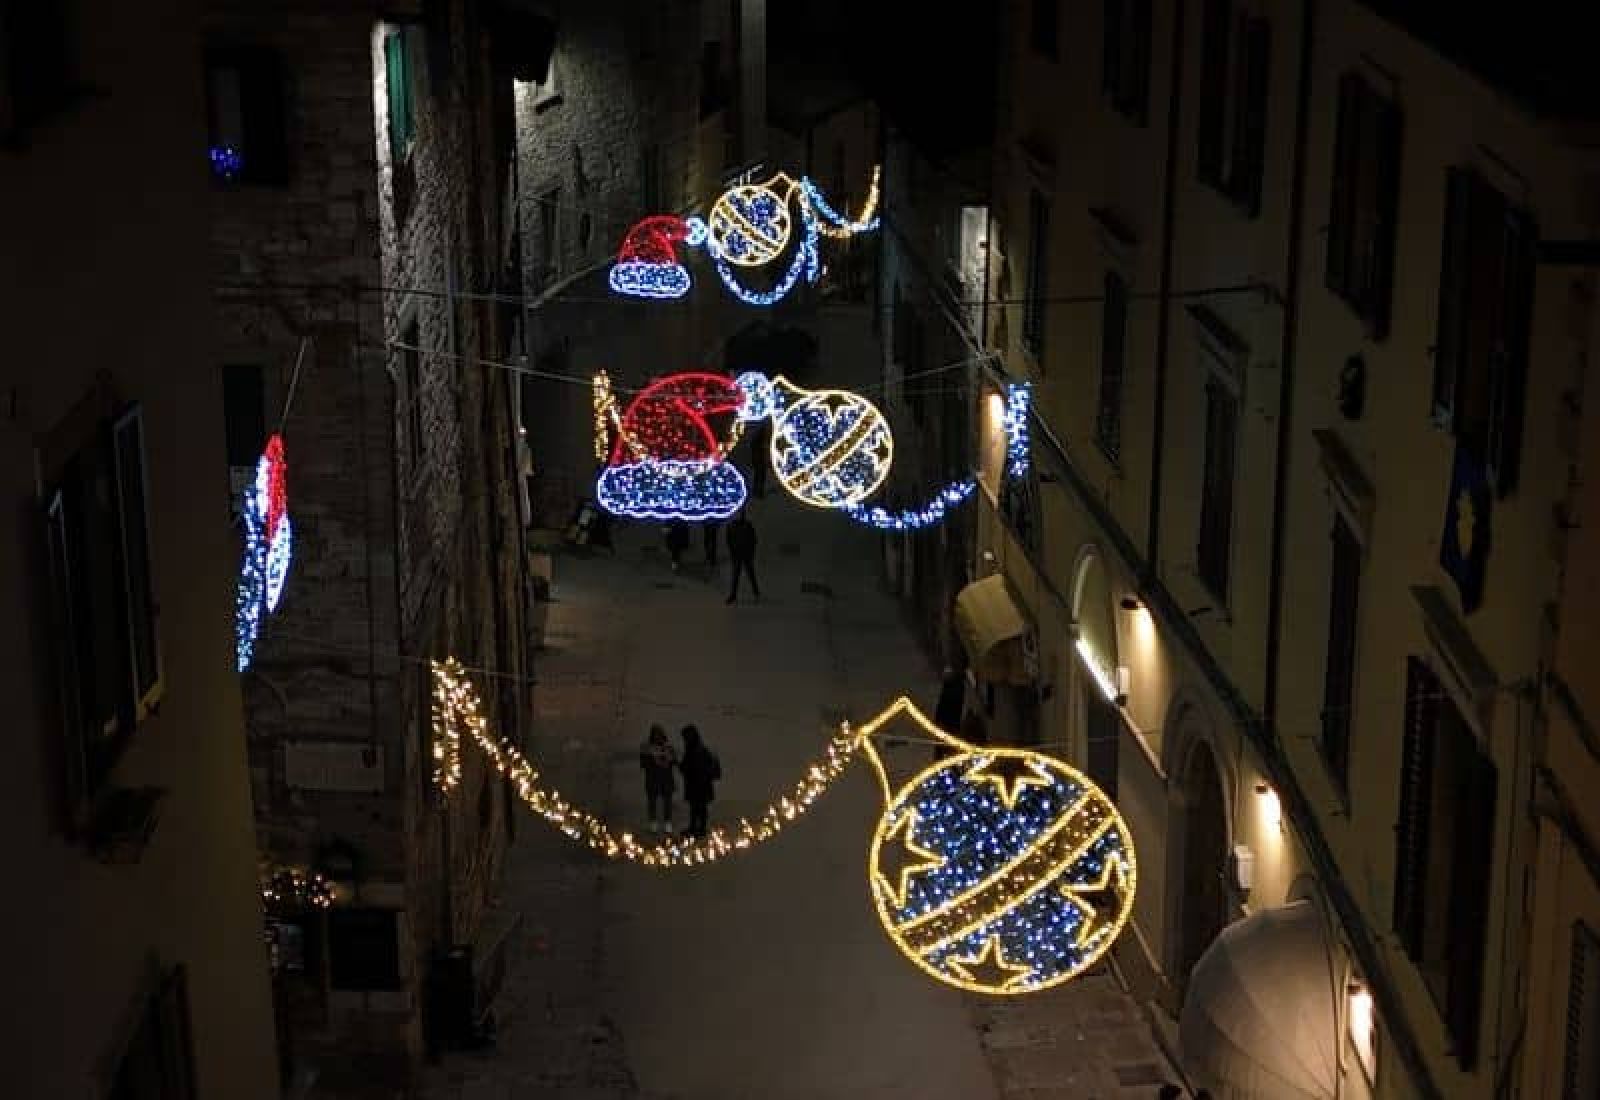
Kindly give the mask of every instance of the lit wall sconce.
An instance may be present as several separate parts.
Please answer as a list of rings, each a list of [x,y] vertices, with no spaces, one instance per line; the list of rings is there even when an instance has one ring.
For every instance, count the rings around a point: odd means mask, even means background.
[[[1281,831],[1283,826],[1281,802],[1277,792],[1267,782],[1261,781],[1255,784],[1255,791],[1259,798],[1264,819],[1268,825]]]
[[[1143,609],[1145,605],[1135,596],[1129,595],[1123,597],[1120,601],[1120,606],[1122,610],[1129,612],[1135,612]]]
[[[1114,675],[1115,693],[1113,701],[1119,708],[1127,705],[1131,682],[1131,672],[1128,666],[1116,666]]]
[[[1230,871],[1234,886],[1242,894],[1248,894],[1252,888],[1255,857],[1253,850],[1248,845],[1240,844],[1234,846],[1229,857]]]
[[[1347,1031],[1350,1041],[1369,1083],[1375,1081],[1377,1034],[1374,1005],[1372,995],[1359,980],[1352,980],[1347,985]]]

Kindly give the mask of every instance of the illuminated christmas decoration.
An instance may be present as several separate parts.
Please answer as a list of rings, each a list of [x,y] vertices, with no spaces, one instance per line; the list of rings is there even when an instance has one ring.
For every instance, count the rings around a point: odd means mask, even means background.
[[[311,908],[326,909],[332,905],[332,887],[321,874],[290,868],[277,868],[261,885],[262,900],[269,911],[284,912]]]
[[[1031,462],[1031,452],[1029,426],[1029,413],[1031,402],[1031,383],[1012,383],[1007,386],[1005,425],[1007,440],[1007,475],[1012,478],[1025,477]]]
[[[244,672],[252,661],[262,616],[278,608],[292,557],[292,526],[287,509],[286,463],[281,435],[271,435],[257,464],[255,477],[242,493],[241,506],[244,540],[240,580],[236,594],[236,668]]]
[[[779,173],[763,184],[742,184],[725,191],[713,205],[707,219],[708,234],[707,245],[712,254],[736,266],[749,267],[764,266],[778,257],[790,243],[792,232],[790,201],[795,184],[787,175]]]
[[[746,390],[727,376],[701,372],[685,372],[655,380],[636,396],[619,415],[608,379],[602,371],[595,379],[596,454],[609,462],[597,478],[596,500],[612,514],[636,518],[701,520],[726,518],[734,514],[747,498],[744,482],[738,470],[723,460],[742,434]],[[723,438],[721,422],[726,422],[727,439]]]
[[[239,178],[243,168],[243,155],[231,146],[211,146],[207,152],[212,173],[217,179],[230,182]]]
[[[892,463],[893,438],[887,421],[871,400],[845,390],[803,391],[780,377],[773,382],[785,402],[772,433],[770,456],[774,473],[785,489],[802,502],[818,507],[843,508],[857,504],[877,489],[888,476]]]
[[[804,177],[799,183],[808,208],[812,211],[821,233],[836,238],[845,238],[858,233],[876,230],[880,224],[876,214],[880,193],[881,166],[874,166],[867,198],[856,218],[852,220],[836,212],[821,194],[812,181]]]
[[[759,371],[747,371],[735,377],[735,384],[744,395],[744,403],[738,412],[738,420],[745,422],[765,421],[775,415],[781,407],[782,402],[773,381]]]
[[[641,220],[628,231],[619,250],[617,261],[609,272],[608,283],[618,293],[649,298],[678,298],[687,293],[693,283],[689,273],[679,259],[676,245],[695,243],[689,222],[674,215],[655,215]],[[703,240],[703,222],[699,233]]]
[[[743,478],[736,467],[720,460],[683,462],[667,459],[607,466],[597,479],[596,498],[601,507],[614,515],[640,519],[700,521],[730,518],[744,505],[747,493]]]
[[[943,489],[921,508],[890,512],[879,506],[850,505],[842,509],[847,516],[863,524],[890,531],[907,531],[921,529],[936,524],[944,519],[949,509],[963,503],[976,488],[976,479],[970,477],[961,481],[952,483]]]
[[[816,224],[806,218],[802,238],[786,270],[771,287],[765,290],[754,290],[745,286],[734,272],[732,262],[715,248],[714,244],[708,243],[719,277],[728,291],[747,304],[758,306],[773,305],[788,294],[803,275],[807,282],[815,282],[820,273]]]
[[[671,868],[707,864],[748,849],[775,837],[786,825],[800,817],[848,766],[862,742],[845,726],[829,741],[823,758],[809,767],[787,796],[779,798],[755,818],[742,818],[730,826],[713,828],[701,838],[636,838],[631,832],[617,830],[594,815],[570,804],[559,792],[541,785],[539,773],[515,747],[488,732],[477,693],[459,662],[453,659],[431,662],[436,703],[434,713],[435,759],[459,758],[459,740],[469,736],[488,756],[495,769],[508,779],[526,804],[563,834],[606,857],[656,868]],[[437,742],[449,745],[441,757]]]
[[[903,697],[858,730],[887,802],[871,843],[868,872],[875,906],[888,936],[915,964],[938,980],[974,992],[1003,995],[1035,992],[1064,982],[1083,972],[1107,951],[1130,916],[1136,887],[1136,861],[1132,838],[1114,806],[1092,782],[1060,760],[1029,750],[969,745],[939,729]],[[956,750],[958,755],[935,762],[894,791],[870,738],[900,714],[909,718],[928,736]]]

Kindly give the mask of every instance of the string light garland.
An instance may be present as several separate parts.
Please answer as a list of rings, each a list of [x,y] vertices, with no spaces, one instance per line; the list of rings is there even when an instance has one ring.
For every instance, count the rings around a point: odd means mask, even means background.
[[[308,872],[293,868],[277,868],[261,885],[262,898],[266,909],[277,912],[310,909],[327,909],[331,907],[333,896],[332,887],[320,873]]]
[[[808,768],[789,794],[768,805],[757,818],[741,818],[731,826],[713,828],[703,837],[641,840],[628,831],[614,829],[598,817],[569,803],[559,792],[541,785],[539,774],[517,748],[488,732],[478,696],[458,661],[453,658],[431,662],[435,695],[434,732],[436,742],[455,743],[457,748],[444,750],[445,759],[459,752],[459,741],[468,736],[484,751],[497,771],[511,782],[523,802],[563,834],[607,858],[657,868],[677,868],[712,863],[772,839],[790,823],[800,817],[849,765],[862,741],[845,726],[829,740],[823,758]]]
[[[1031,444],[1029,426],[1029,415],[1031,404],[1031,383],[1020,382],[1007,384],[1005,426],[1007,442],[1007,475],[1014,479],[1025,477],[1031,464]]]
[[[256,466],[255,477],[242,493],[241,512],[244,534],[240,579],[236,594],[236,668],[243,673],[252,663],[262,617],[278,608],[292,559],[292,526],[287,507],[287,467],[282,436],[275,433],[269,438]]]
[[[869,848],[868,875],[875,907],[889,939],[924,972],[949,985],[984,994],[1021,994],[1049,988],[1076,977],[1106,953],[1131,915],[1136,886],[1136,859],[1131,835],[1111,801],[1081,773],[1053,757],[1029,750],[970,745],[940,730],[904,696],[858,731],[887,803]],[[871,737],[892,719],[902,715],[958,754],[928,766],[894,792]]]
[[[638,519],[696,522],[732,517],[744,504],[748,495],[743,478],[735,466],[720,460],[711,461],[648,460],[609,466],[600,472],[596,486],[596,500],[602,508],[614,515]]]
[[[809,178],[804,178],[799,182],[807,204],[816,217],[819,231],[826,235],[837,238],[846,238],[855,234],[875,230],[879,227],[879,220],[876,213],[880,195],[881,166],[874,166],[866,200],[856,218],[852,220],[834,210]]]
[[[850,505],[843,509],[844,513],[857,522],[880,529],[898,532],[917,530],[932,526],[942,521],[950,508],[960,505],[971,495],[976,486],[976,478],[969,477],[945,487],[922,507],[891,512],[879,506]]]

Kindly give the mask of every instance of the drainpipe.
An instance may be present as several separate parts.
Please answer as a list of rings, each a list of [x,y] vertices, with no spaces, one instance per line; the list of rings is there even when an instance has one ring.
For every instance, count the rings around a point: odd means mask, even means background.
[[[1162,220],[1154,383],[1152,454],[1147,524],[1146,576],[1140,578],[1142,588],[1159,573],[1160,533],[1167,370],[1169,357],[1170,323],[1179,121],[1182,88],[1184,4],[1180,1],[1174,8]]]
[[[1258,744],[1269,772],[1279,772],[1288,783],[1272,778],[1281,795],[1288,795],[1290,820],[1299,819],[1310,826],[1299,831],[1314,867],[1333,876],[1325,892],[1363,969],[1389,1034],[1419,1096],[1437,1099],[1441,1095],[1386,969],[1378,941],[1350,890],[1337,877],[1338,863],[1315,821],[1313,810],[1284,758],[1277,722],[1280,652],[1283,631],[1285,514],[1292,430],[1294,365],[1297,352],[1297,326],[1304,231],[1305,163],[1317,10],[1316,0],[1307,0],[1303,6],[1299,56],[1299,83],[1296,107],[1280,364],[1280,386],[1276,444],[1263,701],[1262,729]]]

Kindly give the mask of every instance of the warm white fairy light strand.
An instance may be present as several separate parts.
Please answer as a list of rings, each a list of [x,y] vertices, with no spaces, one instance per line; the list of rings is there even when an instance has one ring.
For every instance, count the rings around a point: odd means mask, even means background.
[[[713,828],[703,837],[640,841],[631,832],[615,830],[594,814],[572,805],[557,791],[540,785],[540,774],[516,748],[488,731],[477,693],[459,662],[453,658],[431,662],[434,686],[434,750],[436,782],[448,793],[460,782],[460,741],[464,732],[482,748],[498,772],[510,781],[528,806],[564,834],[608,858],[663,868],[710,863],[770,840],[788,824],[805,813],[814,801],[849,766],[861,744],[861,737],[845,722],[829,741],[823,759],[809,767],[788,796],[777,799],[757,819],[742,818],[731,826]]]

